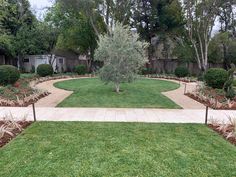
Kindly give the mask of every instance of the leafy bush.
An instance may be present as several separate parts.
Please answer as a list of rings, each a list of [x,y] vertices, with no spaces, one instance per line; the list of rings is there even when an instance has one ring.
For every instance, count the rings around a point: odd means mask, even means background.
[[[197,80],[200,81],[204,81],[204,75],[203,74],[199,74],[197,77]]]
[[[42,77],[53,75],[53,67],[51,65],[47,64],[42,64],[38,66],[37,69],[37,74]]]
[[[227,80],[228,76],[227,71],[221,68],[212,68],[208,70],[204,76],[204,80],[207,85],[208,86],[213,88],[222,89],[224,85]]]
[[[226,97],[230,99],[233,99],[234,98],[236,94],[234,89],[233,87],[234,77],[234,73],[236,69],[236,68],[234,64],[231,64],[231,67],[228,71],[227,79],[225,83],[224,84],[224,90],[226,93]]]
[[[35,66],[33,64],[31,67],[30,73],[35,73]]]
[[[86,74],[86,66],[84,65],[77,65],[75,68],[75,72],[79,75],[83,75]]]
[[[20,77],[20,73],[16,67],[9,65],[1,65],[0,68],[0,84],[3,85],[13,84],[17,81],[18,81]]]
[[[177,67],[175,71],[175,75],[180,78],[181,77],[185,77],[189,75],[189,72],[187,68],[185,67],[184,67],[180,66],[182,67]]]

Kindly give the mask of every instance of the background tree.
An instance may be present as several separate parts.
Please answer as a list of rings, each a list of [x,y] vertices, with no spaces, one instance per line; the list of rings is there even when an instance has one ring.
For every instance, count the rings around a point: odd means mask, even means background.
[[[182,12],[182,10],[181,3],[177,0],[167,0],[169,1],[161,0],[136,0],[133,6],[132,23],[131,22],[132,27],[135,27],[142,38],[143,39],[147,41],[151,42],[151,37],[156,34],[161,34],[165,33],[172,34],[178,34],[182,29],[183,31],[184,20],[184,16]]]
[[[113,82],[115,85],[115,89],[118,94],[120,91],[120,84],[124,82],[131,82],[135,79],[140,67],[144,65],[146,61],[145,48],[147,47],[147,43],[139,41],[139,36],[136,34],[131,34],[131,30],[128,26],[124,26],[119,23],[117,23],[113,31],[109,34],[99,36],[99,41],[98,46],[99,46],[95,53],[95,59],[104,62],[104,66],[100,71],[100,79],[106,83]]]
[[[94,28],[91,22],[90,16],[86,16],[87,12],[83,7],[79,7],[75,4],[74,8],[62,1],[57,1],[47,15],[46,20],[49,24],[51,24],[58,29],[58,37],[56,45],[56,49],[72,51],[79,55],[83,55],[87,56],[87,67],[90,71],[91,67],[92,61],[94,57],[94,51],[97,46],[97,38],[98,40],[97,32],[101,33],[105,31],[104,23],[102,17],[97,18],[96,25],[99,25],[99,27],[96,26],[96,31]],[[79,1],[77,2],[82,5],[85,1]],[[72,3],[76,3],[77,1],[72,1]],[[86,7],[90,9],[90,6]]]
[[[199,69],[203,70],[201,71],[206,71],[208,66],[208,49],[210,41],[212,34],[212,30],[214,26],[218,12],[220,1],[221,0],[184,0],[184,9],[186,16],[187,23],[186,26],[189,38],[195,51],[195,57],[197,61]]]

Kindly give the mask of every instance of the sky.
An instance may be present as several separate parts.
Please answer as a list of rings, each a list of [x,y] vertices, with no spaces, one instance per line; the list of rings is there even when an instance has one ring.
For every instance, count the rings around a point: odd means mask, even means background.
[[[51,7],[53,3],[53,0],[29,0],[29,1],[31,5],[32,10],[35,12],[38,18],[42,18],[44,13],[45,13],[47,7]]]

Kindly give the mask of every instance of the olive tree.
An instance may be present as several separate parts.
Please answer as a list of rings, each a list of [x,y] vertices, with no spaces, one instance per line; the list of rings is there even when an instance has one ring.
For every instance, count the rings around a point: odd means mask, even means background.
[[[140,68],[147,62],[146,53],[146,49],[148,45],[146,42],[139,41],[139,35],[132,33],[130,28],[119,23],[116,23],[115,28],[109,34],[101,35],[99,37],[98,48],[95,52],[95,59],[104,63],[104,65],[99,72],[101,80],[106,83],[113,82],[115,85],[115,89],[118,94],[120,91],[120,84],[126,82],[130,82],[134,81],[138,73]]]

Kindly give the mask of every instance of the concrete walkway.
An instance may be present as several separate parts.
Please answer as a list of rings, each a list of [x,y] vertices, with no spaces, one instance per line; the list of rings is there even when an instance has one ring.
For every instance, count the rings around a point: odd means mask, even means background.
[[[71,80],[71,78],[67,79],[64,79],[52,80],[41,83],[36,85],[35,87],[40,90],[44,90],[50,92],[50,95],[47,96],[39,100],[35,105],[37,107],[55,107],[66,98],[72,94],[74,92],[72,91],[68,91],[54,87],[53,84],[57,82],[68,80]]]
[[[123,109],[91,108],[36,108],[36,116],[38,121],[83,121],[106,122],[133,122],[156,123],[204,123],[205,119],[205,110],[183,110],[185,109],[180,110],[172,109],[173,110],[161,109]],[[28,120],[33,120],[33,112],[31,107],[27,107],[22,108],[18,107],[0,107],[0,118],[11,113],[15,118],[20,119],[26,116]],[[236,111],[209,110],[209,119],[213,118],[219,121],[227,121],[229,116],[236,117]]]
[[[176,90],[171,91],[162,93],[162,94],[166,96],[172,100],[177,104],[183,108],[184,109],[204,109],[205,107],[204,105],[196,101],[185,95],[184,96],[185,84],[186,86],[186,92],[190,92],[196,89],[197,84],[195,83],[185,83],[181,82],[180,84],[180,88]],[[176,82],[180,83],[178,81],[174,81],[172,82]]]

